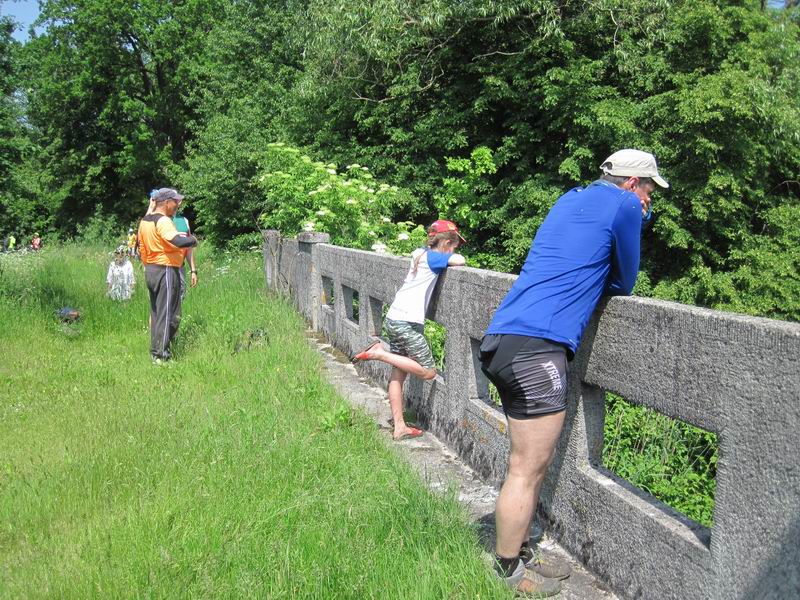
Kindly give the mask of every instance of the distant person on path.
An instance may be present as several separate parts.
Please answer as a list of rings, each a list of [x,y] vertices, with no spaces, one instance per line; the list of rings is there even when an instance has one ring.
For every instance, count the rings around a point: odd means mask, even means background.
[[[187,261],[190,267],[190,279],[192,288],[196,287],[198,279],[194,255],[192,247],[185,250],[185,260],[179,271],[180,277],[181,300],[185,299],[186,289],[186,284],[185,267]],[[173,217],[172,219],[177,231],[183,233],[191,235],[191,231],[188,219],[181,214]]]
[[[39,233],[34,233],[34,235],[31,242],[31,249],[35,251],[39,251],[41,249],[42,245],[42,241],[40,236]]]
[[[602,177],[585,188],[574,188],[559,198],[539,228],[519,276],[496,311],[480,347],[482,370],[498,390],[507,419],[511,443],[508,471],[496,504],[496,570],[508,585],[526,594],[552,595],[561,590],[559,580],[570,576],[567,565],[549,564],[533,554],[528,537],[537,506],[541,485],[553,456],[564,423],[567,393],[567,361],[573,359],[585,328],[602,295],[629,295],[638,275],[642,222],[650,216],[651,194],[657,185],[667,189],[668,183],[659,175],[655,158],[651,154],[627,148],[614,153],[601,164]]]
[[[128,255],[132,258],[136,256],[137,238],[136,234],[133,229],[134,228],[129,228],[127,238],[127,249]]]
[[[13,251],[15,250],[16,240],[15,236],[11,233],[8,237],[8,251]]]
[[[390,343],[390,352],[385,351],[380,341],[375,341],[367,348],[354,356],[354,360],[378,360],[393,366],[388,386],[388,395],[393,418],[393,439],[397,441],[421,436],[424,432],[420,429],[406,425],[403,414],[403,385],[408,373],[425,380],[433,379],[436,375],[435,362],[429,345],[423,334],[426,313],[438,276],[449,266],[460,266],[465,264],[464,256],[453,253],[464,240],[453,222],[439,219],[428,228],[428,239],[425,248],[419,248],[412,253],[408,272],[387,313],[384,324]]]
[[[145,268],[145,278],[150,298],[150,307],[151,355],[154,361],[159,364],[171,357],[169,346],[178,329],[180,321],[181,304],[179,270],[184,260],[184,250],[196,245],[196,239],[192,235],[178,233],[171,219],[176,213],[184,198],[173,188],[160,188],[151,195],[151,205],[146,216],[140,222],[138,233],[140,257]]]
[[[106,279],[107,283],[107,296],[113,300],[122,301],[129,300],[132,296],[135,286],[135,278],[132,264],[128,258],[128,249],[126,245],[119,245],[114,252],[114,258],[109,266]]]

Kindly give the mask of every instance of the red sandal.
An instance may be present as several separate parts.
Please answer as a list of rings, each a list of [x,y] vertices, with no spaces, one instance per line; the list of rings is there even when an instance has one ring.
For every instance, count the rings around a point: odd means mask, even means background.
[[[368,353],[375,345],[379,345],[381,343],[379,339],[374,341],[370,342],[370,344],[351,358],[351,362],[355,363],[360,361],[369,360]]]

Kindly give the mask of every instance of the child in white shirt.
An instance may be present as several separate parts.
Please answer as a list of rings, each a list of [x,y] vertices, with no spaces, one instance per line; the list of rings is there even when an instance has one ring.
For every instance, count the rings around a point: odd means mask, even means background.
[[[388,394],[394,422],[393,438],[397,441],[422,436],[424,431],[406,424],[403,415],[403,384],[409,373],[425,380],[433,379],[437,373],[431,349],[423,334],[426,313],[438,276],[449,266],[460,266],[465,264],[464,256],[453,253],[464,240],[455,224],[446,220],[437,220],[429,227],[426,247],[417,249],[412,253],[410,267],[402,286],[398,291],[385,317],[384,324],[390,343],[390,350],[386,351],[378,340],[373,342],[368,348],[354,356],[354,360],[379,360],[393,366],[389,381]]]
[[[114,251],[114,259],[109,266],[107,274],[107,296],[113,300],[122,301],[129,300],[133,293],[135,286],[135,279],[133,267],[127,256],[128,249],[125,245],[121,245]]]

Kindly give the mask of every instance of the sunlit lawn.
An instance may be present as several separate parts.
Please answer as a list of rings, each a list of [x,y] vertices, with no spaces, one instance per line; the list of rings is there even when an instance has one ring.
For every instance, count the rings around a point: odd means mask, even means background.
[[[105,299],[105,273],[110,257],[102,250],[70,246],[35,255],[0,257],[0,598],[68,597],[489,598],[509,596],[484,564],[476,535],[454,498],[434,496],[392,451],[369,419],[351,411],[320,376],[320,361],[303,336],[304,324],[287,304],[265,293],[258,254],[234,258],[200,252],[200,284],[186,299],[175,363],[160,368],[149,363],[146,288],[137,264],[140,287],[129,305]],[[83,311],[77,327],[59,325],[53,311],[67,304]],[[265,339],[244,332],[266,331]]]

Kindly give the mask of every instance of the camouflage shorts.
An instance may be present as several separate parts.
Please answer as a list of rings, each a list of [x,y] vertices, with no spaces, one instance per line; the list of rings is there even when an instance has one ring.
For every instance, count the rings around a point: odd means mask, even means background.
[[[385,330],[390,343],[390,352],[411,358],[427,369],[435,368],[435,363],[430,346],[424,336],[424,325],[405,321],[386,319],[384,323]]]

